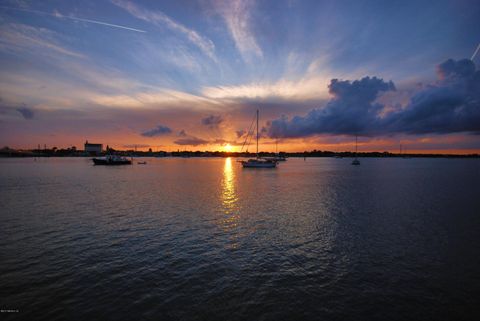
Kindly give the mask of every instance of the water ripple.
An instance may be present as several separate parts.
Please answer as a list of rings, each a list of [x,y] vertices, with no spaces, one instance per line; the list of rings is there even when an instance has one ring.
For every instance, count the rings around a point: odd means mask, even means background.
[[[30,160],[0,160],[0,202],[2,206],[0,232],[0,283],[2,308],[18,308],[21,319],[42,320],[87,319],[244,320],[287,320],[310,319],[339,320],[456,320],[479,319],[475,298],[480,290],[479,202],[476,191],[480,190],[479,160],[399,159],[365,159],[360,169],[349,166],[349,160],[328,159],[290,160],[274,171],[243,171],[233,159],[148,159],[148,165],[112,169],[92,166],[87,159],[52,159],[34,163]]]

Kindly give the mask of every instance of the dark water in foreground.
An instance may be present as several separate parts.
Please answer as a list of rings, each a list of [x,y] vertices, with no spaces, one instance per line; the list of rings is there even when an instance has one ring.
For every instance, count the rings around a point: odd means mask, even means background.
[[[291,159],[274,170],[242,169],[235,159],[148,159],[148,164],[120,167],[93,167],[88,159],[0,159],[0,309],[18,309],[19,313],[0,313],[1,319],[50,320],[319,320],[479,320],[480,274],[480,159],[364,159],[359,167],[350,166],[350,159]]]

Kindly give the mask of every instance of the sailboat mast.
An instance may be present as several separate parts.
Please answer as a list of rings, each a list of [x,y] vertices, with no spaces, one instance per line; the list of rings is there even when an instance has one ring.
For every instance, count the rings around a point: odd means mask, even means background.
[[[257,108],[257,124],[256,128],[257,132],[256,137],[256,145],[257,145],[256,147],[257,159],[259,155],[258,145],[259,135],[258,127],[259,123],[259,111]]]

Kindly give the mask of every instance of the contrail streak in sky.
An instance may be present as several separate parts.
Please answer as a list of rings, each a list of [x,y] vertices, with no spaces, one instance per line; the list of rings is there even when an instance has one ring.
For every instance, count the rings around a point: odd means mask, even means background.
[[[118,28],[134,31],[142,33],[146,33],[146,31],[129,27],[113,24],[108,23],[94,20],[80,18],[74,17],[72,17],[60,15],[58,17],[66,18],[74,20],[80,21],[97,24],[113,27]]]
[[[479,44],[476,49],[471,58],[472,62],[473,60],[478,52],[479,52],[480,48],[480,44]]]
[[[76,21],[80,21],[90,23],[102,25],[132,31],[143,33],[146,33],[146,31],[138,29],[120,25],[114,24],[109,23],[95,20],[80,18],[72,16],[68,16],[60,14],[54,14],[46,12],[35,10],[26,9],[20,8],[16,8],[10,7],[0,6],[1,9],[14,10],[27,12],[45,15],[52,16],[56,18],[64,18]]]

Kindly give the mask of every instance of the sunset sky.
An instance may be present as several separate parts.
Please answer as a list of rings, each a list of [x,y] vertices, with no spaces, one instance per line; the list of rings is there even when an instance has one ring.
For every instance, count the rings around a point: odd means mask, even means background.
[[[158,150],[225,150],[227,143],[239,152],[255,113],[259,108],[262,133],[261,150],[274,151],[276,140],[281,151],[300,151],[316,149],[337,151],[352,150],[357,133],[360,151],[398,151],[400,142],[409,152],[480,153],[480,73],[475,66],[480,64],[480,53],[473,57],[480,42],[480,3],[474,0],[436,1],[232,1],[195,0],[185,1],[3,1],[0,5],[0,147],[33,148],[39,145],[82,148],[85,140],[124,149],[134,147]]]

